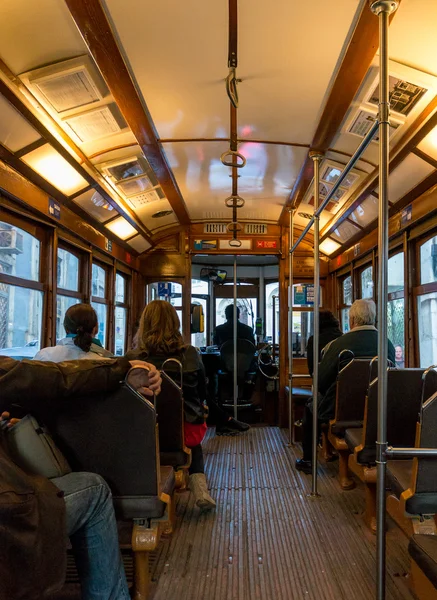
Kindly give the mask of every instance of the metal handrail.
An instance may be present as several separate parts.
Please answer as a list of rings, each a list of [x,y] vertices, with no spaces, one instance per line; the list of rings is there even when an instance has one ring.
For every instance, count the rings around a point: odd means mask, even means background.
[[[331,191],[320,205],[299,237],[292,247],[290,252],[293,252],[304,238],[314,223],[315,218],[319,216],[331,200],[343,181],[348,175],[351,169],[353,168],[372,140],[378,129],[379,124],[378,119],[373,125],[364,139],[350,160],[334,185]]]
[[[420,457],[424,458],[429,457],[437,457],[437,448],[400,448],[388,446],[385,452],[388,458],[403,457],[408,457],[412,458],[416,457]]]

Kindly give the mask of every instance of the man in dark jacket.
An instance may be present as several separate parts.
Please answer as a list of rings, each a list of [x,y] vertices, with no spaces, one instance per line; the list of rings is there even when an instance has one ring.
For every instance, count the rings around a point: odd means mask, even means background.
[[[376,318],[376,307],[373,300],[365,299],[355,300],[349,311],[350,331],[334,340],[325,347],[323,357],[319,366],[319,376],[318,387],[320,400],[318,406],[318,417],[319,425],[327,422],[334,417],[335,407],[336,386],[338,371],[338,362],[339,354],[344,350],[350,350],[355,357],[372,358],[378,354],[378,332],[375,326]],[[303,458],[296,461],[296,468],[308,474],[311,473],[312,451],[312,408],[307,406],[304,420],[303,433]],[[395,363],[395,351],[392,343],[388,339],[388,359]]]
[[[62,493],[66,503],[58,505],[60,510],[66,509],[66,531],[58,531],[61,544],[67,532],[71,541],[81,582],[82,598],[88,600],[130,599],[128,588],[118,546],[117,528],[110,489],[100,476],[92,473],[72,473],[51,480]],[[9,411],[15,402],[26,410],[42,408],[53,412],[74,397],[108,392],[117,387],[132,365],[140,364],[149,367],[148,388],[138,388],[143,394],[150,396],[160,391],[161,378],[154,366],[140,361],[129,361],[125,359],[98,361],[86,360],[57,363],[24,360],[19,362],[7,357],[0,356],[0,412]],[[10,548],[2,547],[2,557],[8,557],[13,562],[1,565],[8,570],[4,577],[0,577],[0,597],[13,600],[10,594],[4,595],[4,590],[19,589],[19,581],[11,582],[11,577],[23,577],[23,572],[16,572],[13,557],[23,554],[16,545]],[[29,522],[42,526],[37,515],[29,515]],[[3,421],[9,419],[9,414],[5,412],[0,416]],[[40,539],[45,539],[43,532],[39,532]],[[37,565],[28,565],[32,570]]]
[[[227,340],[233,340],[233,330],[234,326],[233,315],[234,307],[232,303],[225,308],[226,321],[224,324],[217,326],[213,336],[214,345],[221,347]],[[255,340],[252,328],[244,324],[239,321],[240,311],[239,307],[237,305],[237,339],[246,339],[255,344]]]

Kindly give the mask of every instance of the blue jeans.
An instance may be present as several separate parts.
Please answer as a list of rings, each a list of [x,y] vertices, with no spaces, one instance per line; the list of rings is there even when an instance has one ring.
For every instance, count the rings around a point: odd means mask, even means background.
[[[81,584],[83,600],[130,600],[126,578],[119,550],[117,528],[110,490],[105,481],[98,475],[90,473],[77,472],[58,478],[52,479],[53,484],[63,491],[66,505],[67,531],[70,538],[73,550]]]

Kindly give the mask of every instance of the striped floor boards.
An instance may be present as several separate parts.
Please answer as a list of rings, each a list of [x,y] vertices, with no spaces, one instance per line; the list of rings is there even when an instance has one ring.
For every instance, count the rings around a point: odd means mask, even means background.
[[[211,429],[204,443],[206,470],[211,492],[217,503],[216,513],[200,514],[187,491],[177,496],[177,526],[173,537],[160,546],[153,569],[152,600],[326,600],[343,599],[366,600],[375,598],[375,538],[366,530],[361,517],[364,507],[364,495],[361,487],[348,492],[341,491],[336,479],[336,464],[322,465],[319,469],[319,483],[320,499],[309,499],[311,478],[293,470],[295,455],[293,449],[286,448],[284,434],[277,428],[258,427],[238,437],[216,437]],[[387,538],[388,550],[387,600],[411,599],[406,576],[409,568],[407,540],[394,525],[389,527]]]

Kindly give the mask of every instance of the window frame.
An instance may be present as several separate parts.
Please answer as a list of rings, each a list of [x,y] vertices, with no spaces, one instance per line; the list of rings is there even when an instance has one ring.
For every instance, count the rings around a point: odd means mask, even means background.
[[[105,331],[106,333],[103,347],[111,351],[115,350],[114,345],[114,336],[112,330],[112,325],[114,322],[114,303],[113,299],[115,295],[115,281],[114,270],[109,265],[92,255],[90,263],[90,304],[94,303],[106,305],[106,318]],[[94,264],[105,271],[105,284],[104,297],[96,296],[92,296],[92,268]],[[110,289],[114,289],[111,295]]]
[[[125,344],[122,355],[126,354],[129,343],[129,336],[130,308],[132,299],[131,286],[132,277],[128,275],[123,271],[121,271],[115,264],[114,271],[114,287],[113,291],[114,295],[114,299],[113,306],[114,304],[113,323],[114,327],[113,336],[114,336],[113,343],[113,352],[115,356],[116,350],[115,346],[116,334],[115,328],[116,326],[116,321],[115,316],[116,308],[123,308],[126,312],[125,330],[124,334]],[[125,296],[123,302],[118,301],[116,298],[116,281],[118,275],[123,278],[125,282]]]

